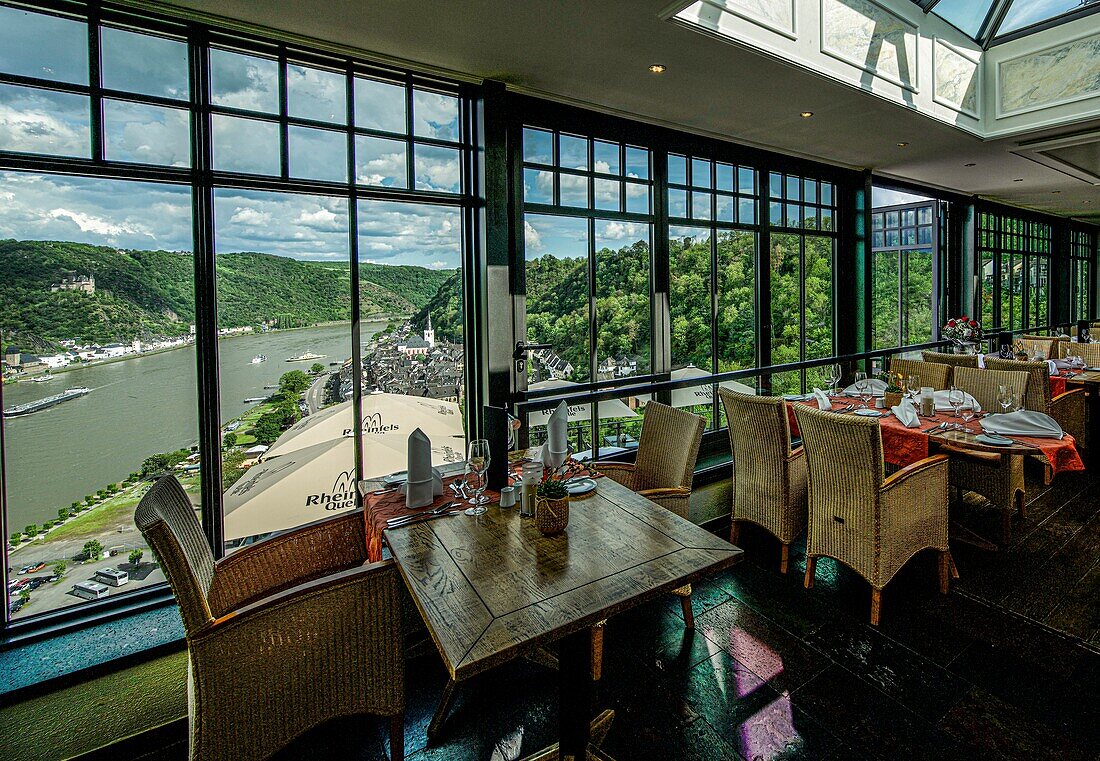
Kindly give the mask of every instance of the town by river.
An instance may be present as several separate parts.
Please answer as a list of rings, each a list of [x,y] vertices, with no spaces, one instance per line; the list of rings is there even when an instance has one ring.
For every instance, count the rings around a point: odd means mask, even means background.
[[[51,382],[6,384],[2,389],[4,409],[81,386],[91,389],[90,394],[33,414],[4,420],[4,469],[9,531],[57,517],[57,510],[135,472],[148,455],[192,446],[198,438],[195,349],[188,347],[58,373]],[[312,362],[288,363],[285,359],[309,352],[325,355],[320,364],[341,363],[352,355],[349,324],[223,338],[219,342],[222,424],[251,408],[245,399],[269,395],[282,374],[293,369],[308,370]],[[363,343],[387,325],[383,322],[361,324]],[[268,361],[252,365],[251,359],[264,354]]]

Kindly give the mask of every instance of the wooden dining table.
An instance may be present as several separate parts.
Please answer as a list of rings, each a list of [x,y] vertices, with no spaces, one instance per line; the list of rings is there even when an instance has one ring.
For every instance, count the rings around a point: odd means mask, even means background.
[[[1066,385],[1070,388],[1078,387],[1084,389],[1086,397],[1086,429],[1087,433],[1086,452],[1090,467],[1094,468],[1100,464],[1100,372],[1086,370],[1066,379]]]
[[[589,746],[592,715],[591,627],[619,613],[740,562],[742,550],[606,477],[589,497],[571,502],[568,529],[558,536],[544,537],[529,519],[520,518],[518,507],[502,508],[494,504],[480,517],[457,515],[384,531],[384,538],[452,680],[461,681],[549,643],[559,642],[559,742],[561,759],[601,758],[603,753]]]

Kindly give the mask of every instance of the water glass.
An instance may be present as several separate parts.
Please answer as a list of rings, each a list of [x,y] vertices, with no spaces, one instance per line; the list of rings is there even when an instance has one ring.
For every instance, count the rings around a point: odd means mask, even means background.
[[[854,384],[857,392],[862,402],[862,407],[866,408],[869,397],[870,388],[867,373],[860,371],[854,374]]]
[[[965,402],[959,407],[959,414],[961,415],[963,422],[961,430],[969,433],[971,432],[968,426],[975,414],[973,404]]]
[[[485,505],[490,501],[484,494],[487,484],[485,476],[490,463],[489,442],[485,439],[478,439],[470,443],[467,464],[469,472],[476,474],[478,479],[475,495],[468,500],[472,507],[465,509],[465,514],[471,516],[477,516],[485,513],[487,509]]]
[[[906,382],[906,390],[915,398],[917,397],[920,387],[920,378],[916,375],[908,375]]]
[[[965,395],[963,391],[955,386],[951,386],[949,392],[948,401],[954,411],[954,416],[959,417],[960,408],[965,400]]]
[[[842,378],[842,368],[840,364],[833,364],[828,367],[827,372],[828,374],[826,378],[830,385],[831,389],[831,395],[836,396],[838,392],[837,387]]]
[[[1013,395],[1007,386],[1001,384],[998,388],[997,402],[1002,406],[1004,413],[1007,413],[1012,403]]]

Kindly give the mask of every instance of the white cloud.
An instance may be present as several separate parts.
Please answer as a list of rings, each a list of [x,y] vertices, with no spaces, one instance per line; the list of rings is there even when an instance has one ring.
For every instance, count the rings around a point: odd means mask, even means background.
[[[528,249],[542,249],[542,244],[540,234],[530,222],[526,220],[524,222],[524,231],[525,247]]]
[[[272,220],[270,215],[254,208],[246,207],[237,207],[228,221],[233,224],[252,226],[267,226]]]
[[[296,221],[300,224],[318,229],[335,230],[342,230],[346,229],[346,220],[342,220],[333,212],[325,208],[321,208],[311,211],[302,211]]]
[[[446,268],[446,262],[442,261],[434,261],[428,265],[429,268],[437,270]]]

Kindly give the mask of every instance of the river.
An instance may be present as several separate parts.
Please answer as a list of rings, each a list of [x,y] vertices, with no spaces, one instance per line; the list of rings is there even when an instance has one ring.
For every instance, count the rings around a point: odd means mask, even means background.
[[[148,455],[194,445],[198,434],[195,350],[189,347],[63,372],[47,383],[6,384],[3,388],[3,408],[53,395],[71,387],[88,386],[92,393],[34,414],[4,420],[4,467],[9,533],[58,516],[56,510],[136,471]],[[309,352],[326,355],[319,363],[344,362],[351,354],[351,330],[347,324],[224,338],[219,341],[221,392],[221,415],[223,424],[252,407],[243,400],[271,394],[263,386],[277,384],[280,375],[292,369],[308,370],[313,362],[287,363],[286,358]],[[382,323],[362,323],[363,343],[386,326]],[[268,361],[252,365],[251,358],[262,353]]]

